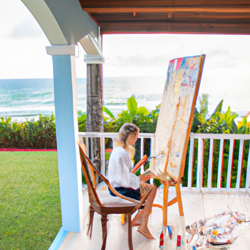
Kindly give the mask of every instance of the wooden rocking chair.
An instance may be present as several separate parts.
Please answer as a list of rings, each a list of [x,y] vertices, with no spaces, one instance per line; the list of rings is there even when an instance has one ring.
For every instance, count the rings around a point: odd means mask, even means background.
[[[114,189],[112,187],[109,182],[93,165],[87,156],[81,144],[77,142],[79,146],[81,163],[83,172],[86,179],[88,190],[90,206],[90,213],[88,229],[87,233],[91,239],[92,232],[94,212],[96,212],[101,215],[102,228],[103,236],[102,234],[103,242],[101,250],[105,250],[106,245],[107,233],[107,215],[112,214],[126,214],[128,221],[128,238],[129,250],[133,250],[132,239],[132,234],[131,215],[136,211],[142,206],[149,195],[151,190],[144,195],[140,201],[124,196],[119,193]],[[110,199],[102,200],[99,196],[97,191],[95,187],[96,187],[95,179],[90,177],[90,172],[92,176],[94,172],[100,177],[109,188],[117,197],[114,197],[110,195]]]

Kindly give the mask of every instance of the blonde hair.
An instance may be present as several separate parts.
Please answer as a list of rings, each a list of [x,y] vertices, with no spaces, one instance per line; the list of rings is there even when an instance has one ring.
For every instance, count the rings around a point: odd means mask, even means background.
[[[131,123],[126,123],[124,124],[123,124],[119,131],[118,137],[113,140],[113,148],[118,147],[118,146],[122,147],[126,149],[130,156],[134,157],[135,152],[135,148],[128,144],[127,141],[130,134],[134,134],[135,137],[136,135],[136,134],[139,130],[139,128],[135,125]]]

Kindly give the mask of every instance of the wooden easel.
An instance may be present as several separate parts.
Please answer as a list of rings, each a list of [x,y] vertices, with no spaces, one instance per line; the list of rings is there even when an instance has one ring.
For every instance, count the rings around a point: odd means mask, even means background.
[[[200,83],[205,58],[205,54],[200,56],[181,58],[171,60],[168,67],[167,80],[164,90],[160,112],[157,125],[154,145],[155,151],[155,155],[161,153],[165,154],[165,163],[159,167],[161,173],[169,173],[176,177],[176,183],[173,185],[170,181],[164,182],[163,197],[163,204],[162,208],[163,212],[163,231],[165,240],[168,233],[167,229],[168,223],[168,207],[178,202],[179,213],[181,218],[182,235],[181,235],[183,244],[182,244],[181,249],[185,249],[185,225],[183,208],[180,187],[181,179],[184,174],[186,155],[193,118],[194,111]],[[175,186],[176,193],[176,197],[169,202],[169,186]],[[150,169],[161,178],[156,163],[151,162]]]

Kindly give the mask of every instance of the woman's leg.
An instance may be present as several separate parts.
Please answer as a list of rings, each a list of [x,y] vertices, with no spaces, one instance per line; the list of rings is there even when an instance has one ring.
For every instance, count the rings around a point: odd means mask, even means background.
[[[148,184],[144,182],[140,182],[140,187],[141,195],[142,197],[150,191],[151,191],[146,201],[144,209],[138,213],[134,219],[133,218],[132,225],[134,226],[139,225],[138,231],[146,237],[150,239],[154,239],[154,238],[151,234],[147,226],[148,220],[148,219],[153,203],[157,191],[157,187],[153,185]]]

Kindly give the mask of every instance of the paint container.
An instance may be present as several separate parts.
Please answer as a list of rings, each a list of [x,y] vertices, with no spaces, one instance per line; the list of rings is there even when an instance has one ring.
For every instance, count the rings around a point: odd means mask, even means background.
[[[159,249],[163,249],[164,243],[164,235],[163,231],[161,231],[160,238]]]
[[[179,235],[177,235],[177,246],[176,250],[180,250],[181,248],[181,236]]]

